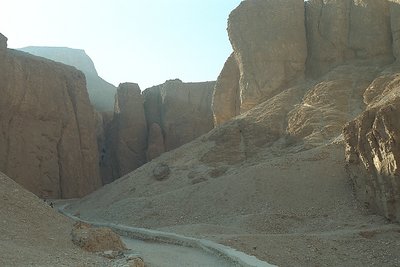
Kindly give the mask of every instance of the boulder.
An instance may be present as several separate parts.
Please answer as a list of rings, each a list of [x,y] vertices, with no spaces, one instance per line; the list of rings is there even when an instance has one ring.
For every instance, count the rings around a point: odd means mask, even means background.
[[[251,1],[244,1],[230,14],[228,22],[228,33],[238,64],[240,72],[239,86],[240,90],[240,113],[247,111],[256,105],[272,97],[278,93],[304,78],[305,66],[307,55],[307,46],[304,19],[304,0],[284,0],[280,1],[268,0],[253,0]]]
[[[357,59],[380,60],[392,60],[392,51],[390,14],[388,1],[365,0],[349,0],[339,1],[335,0],[327,1],[312,0],[305,2],[306,10],[306,21],[308,48],[307,73],[314,77],[320,76],[336,66],[346,61]]]
[[[240,72],[236,58],[234,53],[232,53],[227,60],[218,78],[215,86],[214,91],[212,102],[212,107],[214,119],[214,125],[217,126],[223,123],[240,114],[240,93],[239,86]]]
[[[124,83],[119,85],[115,101],[114,115],[112,123],[113,125],[112,141],[111,141],[113,152],[111,152],[114,157],[112,160],[116,161],[116,169],[114,178],[120,177],[130,172],[146,163],[147,133],[147,127],[143,103],[144,105],[144,100],[138,85],[133,83]]]
[[[396,96],[400,93],[400,76],[398,73],[391,75],[384,75],[376,79],[366,91],[365,99],[368,106],[366,110],[354,120],[348,123],[344,129],[344,136],[346,144],[346,153],[347,169],[359,200],[365,204],[371,210],[384,216],[390,220],[400,222],[400,171],[398,167],[400,163],[400,123],[398,119],[398,115],[400,111],[400,97]]]
[[[111,259],[114,252],[121,252],[127,249],[120,237],[109,228],[104,227],[98,228],[94,228],[90,225],[78,222],[74,226],[71,233],[72,238],[72,242],[76,245],[87,251],[92,252],[103,252],[105,256],[109,254]]]
[[[101,184],[98,165],[99,161],[96,141],[94,112],[89,100],[86,85],[85,76],[75,68],[17,51],[8,50],[0,60],[0,171],[2,171],[30,191],[41,197],[60,198],[70,198],[81,197],[97,189]],[[3,42],[2,48],[6,39],[2,37]]]
[[[156,165],[153,170],[153,175],[156,180],[161,181],[167,179],[170,173],[170,169],[168,165],[164,163],[160,163]]]

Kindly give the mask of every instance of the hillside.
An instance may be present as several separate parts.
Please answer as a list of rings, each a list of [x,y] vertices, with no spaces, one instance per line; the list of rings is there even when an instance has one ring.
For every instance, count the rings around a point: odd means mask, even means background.
[[[0,213],[0,220],[1,224],[0,231],[1,238],[0,243],[0,266],[97,266],[106,266],[104,260],[92,254],[87,253],[80,249],[72,243],[70,235],[73,223],[58,213],[42,200],[27,191],[0,172],[0,194],[1,198]]]

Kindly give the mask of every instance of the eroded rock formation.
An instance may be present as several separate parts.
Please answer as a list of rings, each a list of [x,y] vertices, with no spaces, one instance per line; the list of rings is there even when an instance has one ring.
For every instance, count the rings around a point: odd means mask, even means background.
[[[40,197],[63,198],[81,197],[97,189],[101,184],[98,165],[98,156],[95,131],[94,113],[89,101],[84,74],[72,67],[30,55],[26,53],[6,49],[6,40],[5,36],[0,36],[0,170],[5,173],[27,189]]]
[[[113,171],[114,176],[120,177],[137,168],[144,164],[146,161],[147,135],[147,127],[143,104],[144,100],[138,85],[133,83],[124,83],[119,85],[115,99],[114,115],[112,122],[112,132],[110,136],[112,146],[108,148],[111,152],[113,164],[115,171]]]
[[[239,86],[240,72],[236,58],[234,53],[232,53],[227,60],[218,78],[216,83],[212,100],[212,106],[214,117],[214,125],[217,126],[240,114],[240,90]]]
[[[346,153],[347,167],[356,192],[359,199],[364,202],[367,207],[391,220],[400,221],[400,171],[398,167],[400,163],[400,123],[398,119],[400,112],[400,73],[389,75],[384,75],[375,79],[366,91],[364,95],[365,100],[368,105],[367,110],[354,120],[347,124],[344,130],[344,134],[346,143]]]
[[[213,128],[213,122],[211,106],[212,96],[214,88],[215,82],[191,83],[184,83],[179,80],[170,80],[162,85],[150,88],[144,91],[145,99],[145,108],[148,125],[158,124],[162,130],[164,138],[164,150],[167,151],[174,149],[186,143],[207,132]],[[161,140],[151,138],[149,141],[149,147],[154,147],[156,143],[150,143],[154,141],[159,144]]]
[[[104,135],[99,131],[101,167],[103,182],[108,183],[132,171],[145,163],[156,158],[166,151],[174,149],[189,142],[212,129],[213,123],[211,104],[212,95],[215,82],[191,83],[184,83],[179,80],[171,80],[163,84],[146,89],[141,95],[139,87],[135,84],[121,84],[116,95],[115,111],[112,120],[103,119],[103,123],[99,122],[104,128]]]
[[[325,73],[334,67],[346,61],[358,59],[392,60],[392,39],[389,2],[387,1],[364,0],[360,1],[351,0],[339,1],[326,1],[312,0],[306,2],[306,16],[307,38],[309,55],[307,65],[307,70],[310,75],[317,76]]]
[[[337,67],[348,62],[359,62],[359,64],[381,66],[391,63],[395,57],[399,57],[399,25],[398,21],[399,5],[398,1],[351,0],[339,1],[326,1],[312,0],[304,2],[296,0],[274,1],[243,1],[230,15],[228,25],[228,31],[234,52],[225,65],[218,79],[213,101],[214,119],[217,125],[276,95],[286,88],[300,82],[306,72],[308,76],[318,80],[325,74]],[[240,71],[235,71],[235,60]],[[225,109],[221,108],[219,104],[225,104]],[[223,101],[221,96],[228,96]]]
[[[230,14],[228,22],[228,32],[240,72],[239,86],[240,90],[240,109],[241,113],[270,98],[296,82],[304,78],[305,64],[307,56],[307,48],[304,21],[304,0],[285,0],[281,1],[263,0],[254,0],[252,1],[244,1]]]

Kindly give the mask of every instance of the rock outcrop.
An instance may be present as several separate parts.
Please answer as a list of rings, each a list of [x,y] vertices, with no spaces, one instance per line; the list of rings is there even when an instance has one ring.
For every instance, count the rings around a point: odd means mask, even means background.
[[[365,59],[386,60],[392,60],[392,40],[390,14],[389,5],[388,1],[363,0],[361,1],[350,0],[340,1],[327,1],[311,0],[306,2],[306,16],[307,40],[309,55],[307,63],[307,73],[314,77],[321,75],[325,73],[334,67],[346,61],[357,59],[361,60]]]
[[[1,37],[0,80],[0,170],[5,173],[27,189],[40,197],[63,198],[81,197],[97,189],[101,184],[99,175],[97,146],[96,142],[94,113],[89,101],[84,74],[72,67],[30,55],[26,53],[12,50],[6,50],[4,43],[5,38]]]
[[[228,32],[238,64],[240,72],[239,86],[240,90],[240,109],[241,113],[270,98],[304,78],[305,64],[307,56],[307,48],[304,21],[304,0],[285,0],[281,1],[265,0],[253,0],[251,1],[244,1],[230,14],[228,22]]]
[[[139,87],[135,84],[121,84],[117,92],[114,115],[110,121],[109,116],[103,117],[103,123],[97,123],[104,126],[103,133],[99,130],[100,155],[101,159],[100,166],[104,184],[108,183],[132,171],[147,162],[156,158],[166,151],[174,149],[193,140],[201,135],[206,133],[213,128],[213,122],[211,106],[212,95],[215,82],[191,83],[184,83],[179,80],[172,80],[160,85],[146,89],[141,95]]]
[[[239,86],[240,72],[238,64],[234,53],[232,53],[227,60],[218,78],[216,83],[212,100],[212,106],[214,117],[214,125],[217,126],[240,114],[240,90]]]
[[[171,80],[161,85],[146,89],[143,93],[145,97],[145,109],[148,126],[156,124],[161,128],[164,139],[164,148],[158,148],[159,151],[168,151],[176,148],[186,143],[207,132],[213,128],[213,120],[211,106],[212,96],[214,88],[215,82],[191,83],[184,83],[179,80]],[[160,138],[150,138],[148,146],[154,149],[160,145]]]
[[[114,117],[113,115],[112,126],[111,141],[112,147],[108,148],[111,154],[114,167],[113,176],[120,177],[124,175],[146,163],[147,133],[147,127],[143,103],[144,105],[144,100],[138,85],[133,83],[124,83],[119,85],[115,100]]]
[[[347,124],[344,130],[344,135],[346,143],[346,151],[347,169],[352,180],[357,197],[369,208],[393,221],[400,221],[400,171],[398,166],[400,166],[400,123],[398,119],[400,112],[400,73],[389,75],[384,75],[378,78],[369,86],[364,95],[365,102],[368,106],[367,110],[354,120]]]
[[[30,46],[19,49],[20,50],[35,55],[43,57],[75,67],[83,72],[86,77],[88,91],[91,102],[98,111],[103,112],[108,112],[113,110],[114,102],[114,96],[116,92],[115,86],[109,83],[100,77],[99,77],[92,59],[88,56],[84,50],[64,47],[46,47]]]

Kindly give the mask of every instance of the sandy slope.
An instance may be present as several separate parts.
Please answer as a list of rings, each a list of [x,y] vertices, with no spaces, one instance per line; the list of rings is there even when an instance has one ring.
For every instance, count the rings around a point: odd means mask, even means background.
[[[197,141],[173,152],[165,154],[158,160],[144,166],[135,172],[96,192],[72,206],[69,210],[75,212],[79,211],[83,218],[110,221],[135,226],[154,228],[199,237],[206,237],[234,247],[274,264],[286,266],[335,266],[339,265],[354,266],[393,266],[400,265],[400,226],[388,224],[382,217],[370,215],[355,201],[343,167],[343,149],[341,144],[332,144],[297,153],[290,153],[280,156],[260,155],[235,168],[230,169],[223,175],[217,178],[208,177],[209,168],[196,165],[197,170],[208,180],[198,183],[192,184],[191,174],[198,153],[202,153]],[[165,181],[160,182],[151,177],[151,171],[158,161],[170,162],[171,177]],[[184,153],[186,157],[182,157],[179,153]]]
[[[70,238],[70,234],[72,222],[59,214],[41,200],[18,185],[4,174],[0,173],[0,197],[1,201],[0,210],[0,266],[105,266],[104,260],[92,254],[86,253],[73,245]]]

